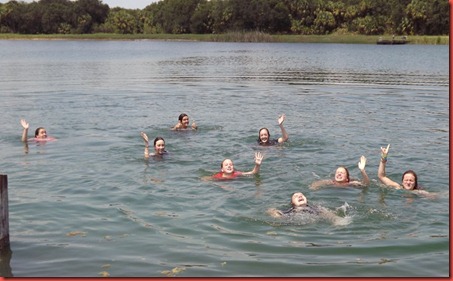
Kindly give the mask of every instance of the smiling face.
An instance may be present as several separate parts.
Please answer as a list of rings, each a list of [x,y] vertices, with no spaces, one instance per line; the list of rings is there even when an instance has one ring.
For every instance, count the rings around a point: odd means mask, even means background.
[[[234,171],[234,165],[231,159],[226,159],[222,162],[221,167],[221,171],[226,174],[232,174]]]
[[[299,192],[297,192],[293,194],[291,199],[291,203],[294,207],[298,207],[305,206],[307,204],[307,200],[303,193]]]
[[[41,127],[37,129],[35,133],[35,138],[42,139],[48,138],[47,137],[47,133],[45,129]]]
[[[259,131],[259,138],[261,142],[266,143],[269,139],[269,133],[267,129],[265,128],[264,128]]]
[[[186,129],[189,125],[189,118],[187,114],[183,113],[179,115],[178,119],[181,125],[182,125],[182,129]]]
[[[163,154],[165,151],[165,141],[163,140],[157,140],[154,145],[154,149],[156,154]]]
[[[181,123],[183,126],[183,128],[187,128],[189,124],[189,118],[190,117],[186,116],[182,118]]]
[[[348,171],[343,167],[338,167],[335,173],[335,181],[338,183],[344,183],[349,182],[349,178]]]
[[[415,174],[410,173],[406,173],[403,177],[402,182],[403,188],[407,190],[413,190],[416,186],[416,179],[414,175]]]

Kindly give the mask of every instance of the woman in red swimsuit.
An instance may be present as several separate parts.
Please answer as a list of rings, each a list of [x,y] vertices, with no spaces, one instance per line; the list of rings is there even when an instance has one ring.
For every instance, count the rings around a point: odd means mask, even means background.
[[[226,159],[222,161],[221,166],[221,171],[214,175],[209,177],[205,177],[205,179],[217,179],[222,180],[229,179],[233,179],[239,176],[244,176],[256,174],[259,172],[261,163],[262,163],[263,156],[261,152],[255,152],[255,165],[252,171],[247,172],[243,172],[235,170],[234,167],[233,161],[230,159]]]

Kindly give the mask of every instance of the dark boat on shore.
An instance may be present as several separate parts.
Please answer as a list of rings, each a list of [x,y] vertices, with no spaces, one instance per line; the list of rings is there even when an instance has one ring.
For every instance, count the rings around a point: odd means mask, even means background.
[[[403,36],[398,39],[395,39],[395,36],[393,36],[392,39],[384,39],[381,37],[380,36],[376,44],[387,45],[397,45],[406,44],[408,41],[406,36]]]

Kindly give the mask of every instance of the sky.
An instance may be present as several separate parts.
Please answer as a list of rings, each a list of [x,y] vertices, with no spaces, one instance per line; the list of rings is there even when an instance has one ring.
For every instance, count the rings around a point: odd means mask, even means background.
[[[160,1],[158,0],[102,0],[102,3],[107,4],[110,8],[119,7],[129,9],[143,9],[147,6],[151,4],[152,3]],[[32,0],[16,0],[19,2],[23,1],[28,3],[34,1]],[[0,3],[6,3],[10,1],[11,0],[0,0]]]
[[[119,7],[129,9],[143,9],[147,6],[151,4],[151,3],[158,2],[157,0],[102,0],[103,3],[108,5],[110,8]]]

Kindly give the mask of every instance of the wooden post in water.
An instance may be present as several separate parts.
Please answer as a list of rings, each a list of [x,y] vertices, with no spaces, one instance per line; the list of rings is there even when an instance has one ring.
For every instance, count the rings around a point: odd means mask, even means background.
[[[0,175],[0,250],[2,249],[9,248],[10,244],[9,237],[9,220],[8,215],[9,217],[8,204],[8,186],[7,175]]]

